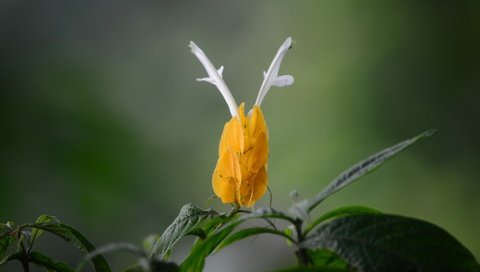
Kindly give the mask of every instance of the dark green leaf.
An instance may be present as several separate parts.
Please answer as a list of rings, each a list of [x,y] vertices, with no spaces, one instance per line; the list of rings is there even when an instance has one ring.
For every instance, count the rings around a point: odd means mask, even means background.
[[[312,210],[326,198],[341,189],[367,174],[378,168],[378,167],[397,154],[413,144],[420,139],[433,135],[435,131],[431,130],[432,131],[427,131],[417,136],[397,144],[371,156],[355,165],[342,173],[335,179],[309,203],[308,211]]]
[[[4,257],[8,249],[10,243],[13,239],[14,238],[10,236],[6,236],[0,239],[0,260]]]
[[[79,232],[75,229],[67,225],[56,222],[44,222],[33,224],[23,225],[23,227],[30,227],[40,229],[49,232],[58,236],[71,244],[84,253],[89,253],[95,251],[95,247]],[[109,272],[111,271],[108,264],[102,255],[98,255],[94,257],[93,256],[92,261],[96,272]]]
[[[168,253],[172,248],[179,240],[187,235],[191,230],[196,228],[206,220],[215,217],[219,216],[218,213],[210,209],[206,210],[203,210],[194,206],[193,204],[187,204],[183,206],[178,216],[172,223],[164,232],[160,238],[156,243],[152,251],[152,256],[158,255],[160,259],[166,260]]]
[[[20,260],[21,258],[21,254],[19,253],[12,253],[12,254],[5,256],[0,260],[0,267],[7,263],[8,262],[12,260]]]
[[[324,214],[318,218],[314,220],[311,224],[307,225],[307,226],[304,232],[304,235],[306,235],[314,228],[319,224],[328,220],[340,217],[363,214],[381,214],[381,212],[375,209],[369,207],[363,206],[346,206],[344,207],[338,208]]]
[[[196,243],[189,255],[180,266],[180,271],[184,272],[188,271],[189,272],[202,271],[204,266],[206,257],[216,250],[217,248],[228,235],[239,225],[247,220],[261,218],[274,218],[283,219],[291,222],[295,222],[295,220],[289,216],[283,213],[270,208],[260,208],[251,213],[243,215],[237,218],[227,218],[227,222],[225,225],[215,232],[210,232],[206,239],[202,241],[201,240]],[[281,236],[285,236],[283,232]]]
[[[203,271],[204,266],[206,257],[211,254],[224,239],[243,221],[238,220],[229,224],[203,241],[196,244],[188,256],[180,266],[180,271],[185,272],[192,272]]]
[[[322,225],[308,236],[301,246],[307,249],[326,249],[334,252],[342,258],[352,267],[361,271],[435,271],[478,272],[480,269],[474,257],[465,247],[446,231],[428,222],[400,216],[379,214],[366,214],[339,218]]]
[[[165,262],[157,260],[152,260],[149,262],[145,260],[145,262],[142,261],[124,270],[124,272],[175,272],[179,271],[179,267],[174,263],[170,262]]]
[[[55,261],[39,252],[31,252],[30,255],[30,261],[40,267],[46,268],[50,271],[67,272],[73,272],[74,270],[64,263]]]
[[[201,228],[195,228],[191,230],[186,234],[192,236],[196,236],[201,239],[203,240],[207,237],[207,233]]]
[[[236,218],[237,217],[229,217],[223,216],[220,216],[209,219],[202,224],[202,228],[205,232],[207,236],[216,231],[224,224]]]
[[[215,217],[204,222],[201,227],[205,234],[205,238],[201,239],[197,239],[194,244],[194,246],[202,242],[208,237],[217,231],[228,222],[233,221],[234,221],[239,217],[235,216],[229,217],[221,215],[222,216]]]
[[[58,224],[60,223],[58,219],[55,217],[50,215],[44,214],[42,215],[40,215],[37,220],[36,223],[51,223]],[[36,228],[32,228],[32,233],[29,247],[31,248],[33,245],[36,239],[42,234],[43,230],[41,229]]]
[[[290,241],[293,239],[285,233],[285,232],[265,227],[253,227],[255,228],[251,228],[243,229],[229,236],[229,237],[222,241],[222,243],[217,247],[216,251],[217,251],[233,243],[238,241],[255,235],[264,234],[272,234],[281,236],[285,238]]]
[[[11,235],[11,231],[9,230],[6,231],[1,233],[0,234],[0,239],[2,239],[6,237]]]
[[[340,269],[343,271],[347,271],[349,268],[348,264],[339,256],[333,252],[324,249],[316,250],[307,249],[305,252],[311,264],[316,267],[320,266],[325,267],[331,268]]]
[[[175,272],[179,271],[179,268],[175,263],[169,262],[160,261],[156,260],[152,260],[150,266],[151,264],[151,271],[154,272]]]

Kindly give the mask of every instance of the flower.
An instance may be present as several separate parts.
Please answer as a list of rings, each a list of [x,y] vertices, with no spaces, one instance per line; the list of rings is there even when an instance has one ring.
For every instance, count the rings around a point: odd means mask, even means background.
[[[212,176],[213,190],[223,203],[232,203],[239,207],[243,206],[251,207],[263,196],[267,189],[268,182],[267,165],[269,153],[268,138],[268,129],[260,106],[267,93],[272,86],[282,87],[292,85],[295,79],[290,75],[278,75],[280,65],[285,54],[292,47],[292,40],[289,36],[278,50],[267,72],[264,71],[264,79],[253,107],[246,116],[244,112],[245,104],[238,106],[223,79],[223,65],[217,70],[205,54],[192,40],[189,45],[193,54],[197,57],[206,70],[208,77],[196,79],[202,81],[208,82],[216,86],[226,101],[232,117],[229,122],[225,123],[219,146],[219,158]]]

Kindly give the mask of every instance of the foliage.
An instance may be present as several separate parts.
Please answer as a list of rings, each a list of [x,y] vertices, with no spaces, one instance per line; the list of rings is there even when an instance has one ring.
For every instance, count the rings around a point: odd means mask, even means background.
[[[284,212],[270,207],[259,208],[253,211],[245,211],[236,206],[228,213],[220,213],[210,209],[205,210],[188,203],[184,206],[177,217],[162,235],[153,235],[146,238],[142,247],[127,243],[111,244],[97,249],[79,232],[73,228],[61,223],[53,216],[41,215],[35,223],[19,225],[9,222],[0,225],[0,267],[6,263],[15,260],[21,263],[25,271],[29,271],[29,263],[44,268],[48,271],[81,271],[88,260],[97,272],[111,271],[102,254],[114,251],[127,251],[138,256],[140,261],[124,271],[202,271],[207,257],[240,240],[257,235],[268,234],[280,236],[294,247],[299,266],[281,271],[464,271],[469,272],[480,271],[480,266],[470,251],[451,235],[439,227],[428,222],[412,218],[382,213],[372,208],[361,206],[341,207],[312,219],[310,214],[321,202],[334,193],[376,169],[388,160],[417,141],[434,133],[429,131],[379,152],[360,162],[344,172],[314,198],[300,201]],[[31,249],[44,231],[60,237],[86,255],[85,259],[74,269],[39,252]],[[169,253],[178,241],[188,235],[192,235],[197,237],[187,257],[179,264],[168,262]],[[243,223],[262,218],[269,223],[268,227],[251,226],[239,228]],[[288,222],[290,226],[284,229],[277,228],[272,219]]]

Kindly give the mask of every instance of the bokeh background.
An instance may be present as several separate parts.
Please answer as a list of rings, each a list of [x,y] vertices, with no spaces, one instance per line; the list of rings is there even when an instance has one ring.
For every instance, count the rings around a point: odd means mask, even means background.
[[[295,39],[294,48],[286,55],[281,71],[295,76],[295,84],[289,88],[272,89],[262,106],[270,129],[271,150],[269,167],[273,206],[286,209],[291,203],[289,192],[295,188],[302,197],[311,197],[344,169],[377,151],[432,127],[440,130],[435,136],[411,148],[377,171],[332,197],[319,208],[319,213],[343,205],[357,204],[371,206],[386,212],[421,218],[437,224],[448,230],[480,258],[480,196],[479,166],[480,110],[480,2],[476,1],[209,1],[10,1],[0,1],[0,149],[0,221],[30,222],[43,213],[56,215],[61,221],[79,229],[96,245],[124,241],[139,244],[149,233],[161,233],[174,218],[183,203],[191,202],[202,207],[211,195],[211,173],[216,163],[218,142],[223,125],[229,118],[228,108],[214,86],[196,82],[195,78],[205,76],[205,72],[186,45],[193,39],[217,66],[225,65],[224,78],[238,101],[252,105],[262,80],[262,71],[267,69],[279,45],[290,35]],[[293,253],[282,240],[266,236],[242,242],[208,259],[206,271],[259,271],[294,265]],[[75,264],[81,256],[57,238],[46,235],[39,246],[53,257]],[[106,255],[116,272],[135,260],[125,253]],[[174,253],[174,260],[181,260],[189,244],[187,240]],[[11,264],[6,271],[20,270],[20,265]],[[268,205],[268,195],[258,205]]]

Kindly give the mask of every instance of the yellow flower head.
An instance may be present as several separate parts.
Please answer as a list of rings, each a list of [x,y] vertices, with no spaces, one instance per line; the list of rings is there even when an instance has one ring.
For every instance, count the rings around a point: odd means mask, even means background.
[[[212,183],[215,194],[225,203],[233,203],[239,206],[251,207],[263,196],[267,189],[268,180],[267,167],[269,150],[268,143],[268,130],[260,106],[271,86],[283,87],[291,85],[295,79],[290,75],[278,75],[281,62],[286,52],[291,48],[292,38],[287,38],[278,50],[267,72],[264,72],[264,79],[254,105],[246,116],[244,112],[244,102],[238,107],[231,93],[223,80],[223,65],[217,70],[204,53],[195,43],[190,42],[191,51],[200,60],[209,77],[197,79],[197,81],[205,81],[211,83],[217,87],[226,101],[232,116],[231,120],[225,124],[219,147],[219,158],[212,177]]]

